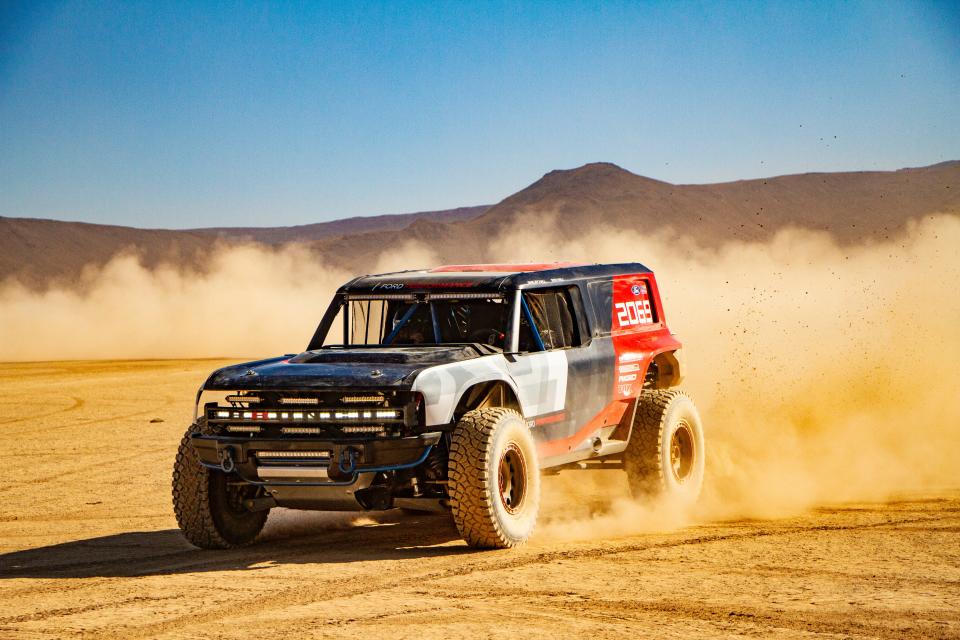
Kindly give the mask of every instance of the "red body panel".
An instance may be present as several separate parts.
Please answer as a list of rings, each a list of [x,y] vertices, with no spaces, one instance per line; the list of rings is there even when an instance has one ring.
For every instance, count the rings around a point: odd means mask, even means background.
[[[583,447],[585,442],[601,435],[603,429],[620,424],[641,392],[648,368],[654,357],[661,353],[675,351],[681,347],[681,343],[672,335],[666,325],[662,306],[654,275],[650,272],[615,276],[612,280],[611,321],[609,336],[594,337],[595,341],[608,341],[612,346],[612,358],[608,355],[601,366],[613,367],[612,383],[608,388],[606,402],[599,411],[581,423],[572,425],[567,436],[545,438],[538,442],[538,453],[543,458],[563,455]],[[549,424],[539,419],[534,422],[538,426]],[[571,380],[567,385],[574,386],[576,382]],[[575,407],[567,406],[569,414]]]
[[[681,345],[668,330],[664,321],[662,306],[653,273],[632,275],[616,276],[613,281],[613,290],[611,334],[615,352],[615,387],[613,391],[613,398],[634,398],[640,394],[647,369],[652,358],[659,353],[679,349]]]

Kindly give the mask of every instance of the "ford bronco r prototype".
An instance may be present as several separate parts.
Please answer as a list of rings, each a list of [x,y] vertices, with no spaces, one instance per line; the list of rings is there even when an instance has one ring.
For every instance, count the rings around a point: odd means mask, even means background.
[[[359,277],[340,287],[304,352],[222,368],[211,374],[198,392],[194,421],[180,444],[173,471],[173,503],[179,527],[190,542],[202,548],[226,548],[249,544],[258,536],[272,507],[320,510],[380,510],[449,511],[461,535],[472,547],[497,548],[522,544],[532,533],[540,505],[540,473],[567,468],[616,468],[625,469],[633,495],[689,502],[698,497],[704,473],[704,439],[700,418],[690,398],[676,388],[681,379],[680,342],[668,331],[654,274],[640,263],[601,265],[556,263],[463,265]]]

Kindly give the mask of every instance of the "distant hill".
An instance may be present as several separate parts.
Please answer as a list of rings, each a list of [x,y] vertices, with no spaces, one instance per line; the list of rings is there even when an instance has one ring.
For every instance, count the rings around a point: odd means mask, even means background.
[[[14,275],[30,286],[41,286],[53,279],[71,278],[86,264],[103,264],[119,250],[139,250],[148,266],[171,256],[194,265],[202,262],[205,250],[215,238],[227,243],[245,240],[276,246],[293,241],[306,243],[327,260],[351,271],[368,271],[380,253],[409,239],[426,244],[445,262],[478,261],[489,259],[488,242],[516,224],[532,228],[549,218],[551,232],[561,239],[572,238],[597,225],[644,231],[671,228],[708,246],[734,239],[755,240],[767,238],[787,225],[829,232],[843,244],[883,239],[903,229],[909,220],[940,212],[960,214],[960,160],[924,167],[882,172],[811,173],[715,184],[677,185],[642,177],[609,163],[596,163],[569,170],[552,171],[534,183],[493,206],[469,207],[445,211],[349,219],[296,227],[199,229],[184,231],[149,230],[33,219],[0,218],[0,279]]]
[[[376,231],[387,231],[401,229],[418,220],[426,220],[443,223],[456,222],[471,219],[487,211],[491,205],[483,205],[446,210],[362,217],[355,217],[314,224],[283,227],[232,227],[195,229],[191,231],[214,234],[231,239],[250,239],[267,244],[310,241],[339,236]]]
[[[214,237],[205,233],[163,230],[150,230],[127,227],[38,219],[0,217],[0,281],[12,276],[29,286],[40,287],[57,280],[73,280],[86,265],[102,265],[119,252],[129,250],[138,252],[146,265],[153,266],[163,260],[175,260],[198,264]]]
[[[639,176],[610,163],[593,163],[575,169],[554,171],[469,221],[444,225],[421,219],[397,234],[370,233],[351,236],[349,246],[324,240],[315,244],[316,250],[340,264],[359,272],[372,253],[407,239],[425,242],[445,261],[484,261],[490,259],[485,240],[499,236],[515,225],[532,229],[549,215],[551,233],[561,239],[574,239],[588,228],[604,225],[614,229],[649,231],[670,228],[709,247],[728,240],[763,240],[787,226],[827,231],[844,244],[883,239],[903,229],[909,220],[938,212],[960,213],[960,160],[925,167],[879,172],[812,173],[705,185],[676,185]]]
[[[669,227],[707,243],[732,239],[763,239],[786,225],[829,231],[842,242],[855,242],[867,238],[882,238],[903,227],[907,220],[944,209],[960,212],[960,160],[927,167],[884,172],[811,173],[715,184],[675,185],[638,176],[612,164],[596,163],[571,170],[550,172],[537,182],[499,203],[469,225],[481,228],[497,228],[521,216],[552,211],[562,232],[576,233],[583,227],[578,218],[617,226],[642,224],[642,228]]]
[[[316,224],[285,227],[239,228],[216,228],[185,230],[159,230],[41,219],[0,217],[0,281],[12,276],[31,287],[42,287],[53,281],[74,279],[86,265],[103,265],[119,252],[134,251],[141,255],[146,266],[154,266],[165,259],[200,266],[213,242],[256,242],[272,245],[294,242],[308,242],[362,232],[399,230],[420,219],[446,223],[467,220],[486,211],[491,205],[484,205],[447,210],[366,217],[357,217]]]

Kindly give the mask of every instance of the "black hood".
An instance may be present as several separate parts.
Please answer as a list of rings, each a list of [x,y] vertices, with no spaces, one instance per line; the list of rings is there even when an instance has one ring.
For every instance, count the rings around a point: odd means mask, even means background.
[[[304,352],[295,356],[285,356],[224,367],[211,374],[203,388],[212,390],[257,389],[355,388],[359,387],[376,388],[391,387],[410,388],[417,373],[427,367],[479,357],[481,353],[477,348],[466,345],[455,346],[368,348],[330,348]]]

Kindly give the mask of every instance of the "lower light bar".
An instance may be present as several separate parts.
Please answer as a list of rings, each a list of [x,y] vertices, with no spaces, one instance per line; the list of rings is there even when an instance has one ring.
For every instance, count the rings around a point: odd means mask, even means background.
[[[319,459],[330,459],[330,451],[257,451],[255,455],[259,458],[296,458]]]
[[[283,405],[319,405],[319,398],[308,398],[286,397],[281,397],[278,402]]]
[[[341,402],[350,404],[353,403],[379,403],[384,401],[384,396],[380,395],[370,395],[366,396],[345,396],[341,398]]]
[[[226,400],[231,403],[257,403],[261,402],[261,398],[257,396],[237,395],[231,395],[226,397]]]
[[[263,429],[258,426],[248,425],[231,425],[226,428],[228,432],[235,433],[258,433]]]
[[[282,433],[287,434],[319,434],[322,430],[318,427],[282,427]]]
[[[359,425],[355,426],[343,426],[341,430],[345,433],[384,433],[386,429],[382,426],[374,425]]]

